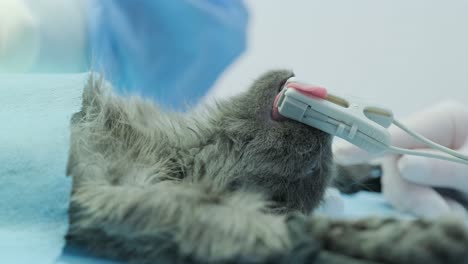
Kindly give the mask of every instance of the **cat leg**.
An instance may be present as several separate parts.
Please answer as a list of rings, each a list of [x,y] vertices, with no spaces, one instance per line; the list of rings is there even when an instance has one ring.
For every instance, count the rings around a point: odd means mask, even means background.
[[[347,166],[337,165],[336,175],[333,179],[332,186],[337,188],[340,192],[344,193],[349,194],[355,193],[362,190],[374,192],[381,192],[380,177],[382,173],[381,169],[381,165],[377,164],[359,164],[355,165],[349,165]]]
[[[204,263],[236,259],[248,259],[254,263],[260,263],[275,256],[271,263],[278,263],[292,254],[300,260],[295,263],[311,263],[320,248],[311,241],[292,241],[287,223],[284,217],[266,213],[265,203],[258,195],[241,191],[233,193],[216,193],[196,183],[164,181],[149,187],[114,186],[82,183],[74,189],[71,201],[69,239],[108,257],[138,260],[142,263],[149,263],[160,258],[167,248],[174,248],[176,258],[192,258]]]
[[[327,250],[322,248],[319,254],[313,263],[316,264],[376,264],[378,263],[369,260],[365,260],[357,258],[344,254],[340,252],[335,252]],[[308,225],[310,221],[310,217],[299,213],[289,216],[287,221],[290,233],[293,240],[298,238],[302,240],[302,237],[310,237],[310,233],[308,229]],[[294,256],[288,259],[285,263],[301,263],[294,261]]]
[[[309,220],[308,228],[313,236],[323,242],[323,246],[327,251],[337,252],[358,258],[367,259],[384,263],[422,263],[426,264],[447,263],[468,263],[468,230],[462,221],[446,218],[432,221],[422,220],[404,220],[372,218],[352,221],[331,220],[323,217],[313,216],[313,220]]]

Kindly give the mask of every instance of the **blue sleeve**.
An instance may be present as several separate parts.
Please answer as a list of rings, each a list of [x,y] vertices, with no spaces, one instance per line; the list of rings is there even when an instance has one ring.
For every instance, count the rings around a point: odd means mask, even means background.
[[[89,40],[90,58],[92,70],[101,72],[111,81],[118,91],[124,94],[138,94],[154,100],[163,107],[180,110],[197,102],[204,96],[222,72],[244,51],[246,39],[247,12],[241,0],[156,0],[112,0],[105,1],[93,0],[89,14]]]

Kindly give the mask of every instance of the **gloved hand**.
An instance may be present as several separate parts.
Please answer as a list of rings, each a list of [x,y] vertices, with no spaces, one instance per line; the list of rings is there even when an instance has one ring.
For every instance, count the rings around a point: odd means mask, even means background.
[[[92,1],[89,25],[92,69],[103,72],[121,93],[136,93],[153,99],[169,108],[180,108],[194,103],[204,95],[223,71],[245,49],[247,13],[242,0],[196,0],[162,1],[145,0],[125,1]]]
[[[441,187],[455,189],[468,198],[468,166],[452,162],[421,157],[404,155],[400,156],[390,155],[381,158],[383,170],[382,183],[382,193],[394,207],[403,211],[409,212],[422,217],[435,217],[442,214],[453,213],[465,215],[465,210],[462,205],[436,191],[433,187]],[[403,122],[410,128],[437,143],[464,153],[468,153],[468,107],[455,102],[445,102],[417,113]],[[376,157],[371,156],[366,152],[348,143],[342,142],[334,147],[334,152],[337,162],[344,165],[364,162]],[[391,127],[390,132],[392,136],[392,144],[398,147],[413,149],[427,148],[396,127]],[[432,151],[426,149],[423,151]]]
[[[39,36],[36,30],[38,26],[32,15],[30,10],[24,1],[20,0],[2,0],[0,3],[0,72],[13,72],[22,71],[30,67],[38,53],[38,48]]]

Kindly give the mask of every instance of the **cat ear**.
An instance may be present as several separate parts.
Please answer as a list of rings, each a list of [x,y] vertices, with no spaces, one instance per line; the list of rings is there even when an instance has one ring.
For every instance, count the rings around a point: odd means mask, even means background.
[[[106,82],[103,76],[95,73],[91,73],[85,86],[83,90],[82,99],[82,111],[86,113],[99,112],[101,109],[106,96],[104,95],[108,95],[112,89],[110,83]]]
[[[83,88],[82,97],[82,106],[80,111],[73,114],[71,118],[71,124],[76,124],[89,113],[93,113],[97,114],[102,107],[99,96],[100,94],[100,88],[103,82],[102,78],[98,78],[95,73],[90,73],[87,82]]]

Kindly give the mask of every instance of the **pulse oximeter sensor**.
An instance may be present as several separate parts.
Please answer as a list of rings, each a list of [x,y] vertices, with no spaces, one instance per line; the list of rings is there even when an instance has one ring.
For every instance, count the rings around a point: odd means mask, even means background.
[[[395,119],[392,111],[382,107],[368,104],[360,100],[331,93],[325,88],[308,84],[294,77],[290,77],[286,82],[283,88],[275,99],[272,111],[272,117],[275,121],[287,118],[295,120],[341,138],[373,154],[385,152],[422,156],[452,161],[468,165],[468,156],[438,144],[411,130],[399,121]],[[391,145],[391,136],[388,130],[392,123],[419,141],[432,148],[443,152],[449,155],[399,148]]]

